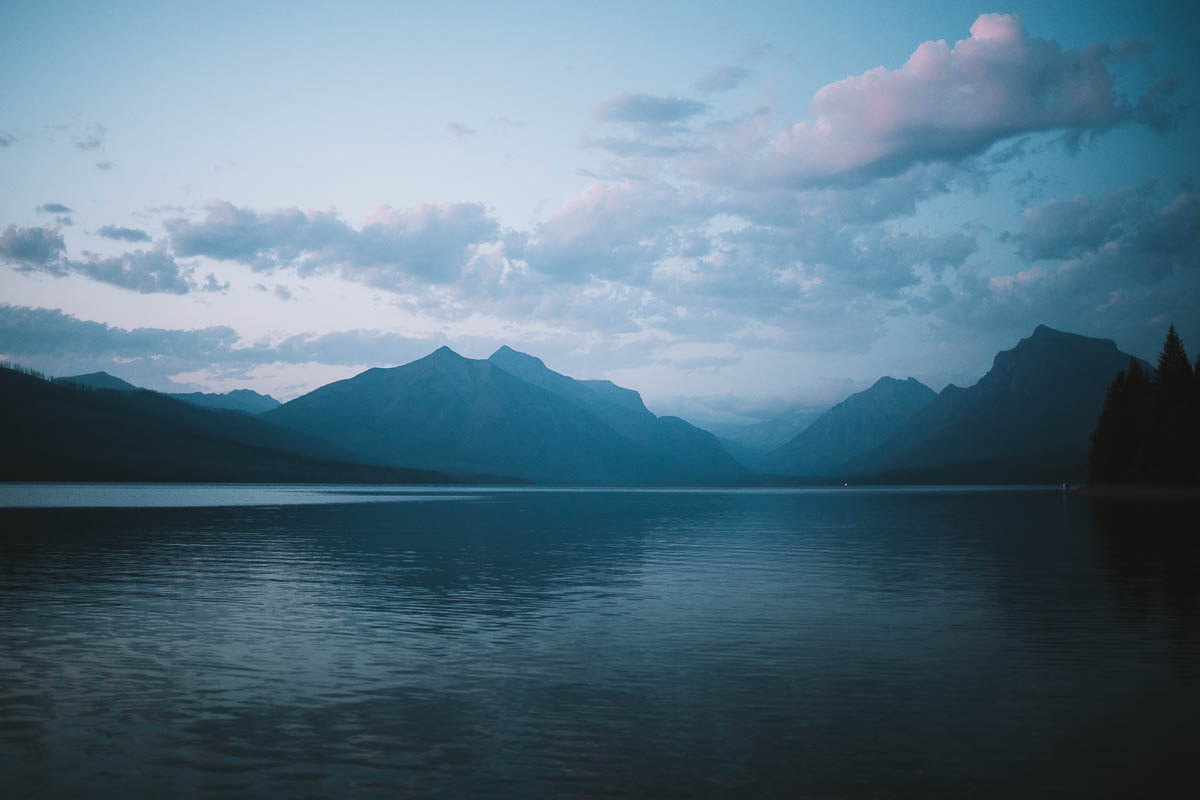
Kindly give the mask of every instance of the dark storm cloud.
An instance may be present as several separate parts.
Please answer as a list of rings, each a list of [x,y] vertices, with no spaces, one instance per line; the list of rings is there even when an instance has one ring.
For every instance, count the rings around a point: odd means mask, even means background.
[[[597,103],[593,108],[593,112],[597,119],[606,122],[624,122],[658,124],[678,122],[708,110],[708,105],[697,100],[668,96],[622,93]]]
[[[151,236],[143,230],[136,228],[121,227],[112,225],[104,225],[96,232],[102,237],[114,240],[132,242],[151,242]]]

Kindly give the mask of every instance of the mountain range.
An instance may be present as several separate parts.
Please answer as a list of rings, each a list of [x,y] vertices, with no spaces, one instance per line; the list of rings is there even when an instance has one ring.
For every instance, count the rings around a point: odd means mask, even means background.
[[[1118,372],[1128,367],[1132,356],[1120,351],[1112,340],[1086,337],[1039,325],[1030,337],[1022,339],[1014,348],[996,354],[992,367],[975,385],[963,389],[951,384],[884,443],[848,459],[841,469],[847,474],[867,474],[904,479],[969,476],[970,480],[1014,479],[1059,481],[1065,479],[1080,481],[1086,476],[1091,434],[1095,428],[1108,387]]]
[[[156,392],[131,388],[92,388],[96,386],[116,386],[113,376],[92,379],[93,386],[67,381],[52,381],[21,371],[0,367],[0,412],[8,424],[3,439],[3,456],[0,460],[0,481],[147,481],[441,483],[459,481],[457,476],[425,470],[386,468],[358,463],[350,453],[317,437],[281,427],[245,413],[199,407]]]
[[[865,452],[882,444],[898,432],[913,415],[930,404],[937,396],[933,390],[911,377],[903,381],[884,376],[868,389],[852,395],[823,414],[789,441],[763,457],[756,465],[761,472],[798,476],[828,476],[838,474],[849,457]]]
[[[259,414],[279,406],[280,402],[274,398],[248,389],[239,389],[224,393],[162,393],[166,396],[195,405],[208,408],[240,411],[251,414]],[[59,382],[70,383],[97,389],[108,389],[126,391],[134,391],[140,388],[128,382],[104,372],[95,372],[86,374],[57,378]]]
[[[758,465],[761,471],[793,476],[823,476],[887,482],[1080,481],[1086,476],[1090,434],[1094,430],[1107,389],[1117,373],[1129,364],[1131,356],[1120,351],[1112,340],[1079,336],[1041,325],[1013,348],[997,354],[989,371],[968,389],[950,385],[937,394],[913,379],[898,381],[888,378],[838,404],[790,442],[765,457]]]
[[[802,480],[907,481],[1076,481],[1085,475],[1089,443],[1109,382],[1130,360],[1111,340],[1088,338],[1039,326],[1030,337],[996,356],[991,369],[972,387],[948,386],[937,394],[916,380],[885,377],[828,410],[768,453],[730,455],[731,445],[681,419],[652,414],[637,392],[603,380],[577,380],[552,370],[536,357],[503,346],[486,360],[466,358],[445,347],[406,365],[368,370],[282,404],[253,392],[167,395],[146,391],[103,372],[50,381],[6,369],[2,375],[5,391],[1,407],[15,432],[3,472],[6,479],[341,480],[452,480],[452,475],[494,480],[497,476],[542,483],[616,485],[774,485]]]
[[[391,369],[371,369],[352,378],[327,385],[264,414],[264,419],[337,442],[365,462],[390,465],[407,464],[454,472],[489,472],[544,482],[619,484],[716,483],[743,480],[748,474],[711,435],[677,418],[657,417],[647,410],[638,394],[606,382],[581,382],[547,369],[539,359],[503,347],[487,360],[467,359],[444,346],[425,358]]]

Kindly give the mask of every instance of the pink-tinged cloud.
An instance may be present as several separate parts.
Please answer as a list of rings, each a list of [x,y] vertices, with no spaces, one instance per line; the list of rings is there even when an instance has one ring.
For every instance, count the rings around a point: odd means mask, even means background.
[[[1064,49],[1054,40],[1031,38],[1016,15],[984,14],[971,26],[971,36],[950,46],[944,40],[923,42],[900,69],[879,67],[825,86],[817,92],[810,104],[815,120],[798,123],[768,139],[758,154],[748,154],[758,167],[747,171],[745,163],[720,165],[712,160],[699,166],[708,176],[736,180],[738,175],[802,185],[898,174],[917,163],[953,161],[985,152],[993,144],[1013,136],[1037,132],[1062,131],[1074,136],[1101,131],[1123,123],[1143,123],[1160,129],[1166,122],[1164,104],[1169,100],[1170,85],[1159,85],[1131,104],[1117,93],[1112,65],[1129,56],[1127,45],[1094,44],[1082,49]],[[721,157],[736,155],[736,146]]]
[[[647,271],[658,259],[670,254],[680,243],[678,228],[691,226],[705,219],[711,212],[706,203],[689,193],[659,182],[626,181],[619,184],[594,184],[565,201],[536,231],[522,254],[535,270],[567,281],[582,281],[594,276],[606,279],[624,278]]]

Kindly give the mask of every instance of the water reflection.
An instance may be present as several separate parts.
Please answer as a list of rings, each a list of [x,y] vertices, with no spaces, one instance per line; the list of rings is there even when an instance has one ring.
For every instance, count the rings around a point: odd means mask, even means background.
[[[240,794],[337,796],[371,791],[458,796],[1009,796],[1034,786],[1043,794],[1126,791],[1193,780],[1181,755],[1200,695],[1195,541],[1154,513],[1065,501],[1046,492],[858,493],[481,492],[471,501],[152,509],[7,509],[0,519],[0,775],[34,795]]]

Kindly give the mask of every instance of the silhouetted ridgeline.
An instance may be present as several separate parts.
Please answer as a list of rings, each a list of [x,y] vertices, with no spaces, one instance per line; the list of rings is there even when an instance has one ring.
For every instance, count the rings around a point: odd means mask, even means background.
[[[603,382],[581,382],[550,370],[538,359],[503,347],[488,360],[467,359],[444,346],[422,359],[390,369],[373,369],[317,389],[263,415],[265,419],[338,442],[361,460],[387,464],[400,460],[441,470],[499,473],[547,483],[607,484],[704,484],[745,482],[750,474],[722,449],[715,437],[677,418],[655,416],[646,409],[637,393]]]
[[[1131,359],[1110,340],[1080,336],[1040,326],[1013,348],[996,354],[992,368],[975,385],[965,388],[950,385],[937,395],[916,381],[884,379],[833,408],[786,445],[763,459],[761,469],[794,476],[816,476],[865,483],[1081,482],[1088,473],[1089,438],[1113,375]]]
[[[453,476],[426,470],[386,468],[356,463],[340,449],[321,440],[238,412],[206,410],[150,391],[92,389],[53,381],[12,368],[0,368],[0,411],[6,424],[0,468],[0,480],[44,481],[387,482],[445,483],[457,480]]]
[[[757,465],[762,472],[799,476],[836,475],[847,460],[887,441],[916,413],[930,404],[937,397],[933,390],[911,377],[903,381],[884,376],[868,389],[852,395],[826,412],[788,442],[765,456]]]
[[[779,485],[828,482],[885,483],[1083,482],[1091,471],[1093,482],[1196,483],[1198,378],[1173,331],[1155,374],[1110,341],[1038,327],[1012,349],[998,353],[990,370],[973,387],[948,386],[937,394],[915,380],[884,378],[832,408],[760,462],[757,475],[735,460],[715,436],[676,417],[658,417],[648,410],[637,392],[603,381],[579,381],[551,370],[539,359],[503,346],[487,360],[465,358],[444,347],[407,365],[366,371],[257,414],[212,410],[186,403],[236,403],[250,412],[275,402],[264,395],[243,391],[178,398],[147,391],[102,372],[51,382],[11,369],[2,374],[9,445],[0,468],[0,480],[441,481],[456,475],[487,481],[500,474],[542,483],[608,485]]]
[[[1171,325],[1156,367],[1152,373],[1135,360],[1131,360],[1127,370],[1119,372],[1109,387],[1104,406],[1092,438],[1091,481],[1096,484],[1157,485],[1165,486],[1180,485],[1200,486],[1200,358],[1194,367],[1190,364],[1183,343]]]
[[[240,411],[251,414],[259,414],[280,406],[279,401],[270,396],[244,389],[239,389],[224,393],[163,393],[168,397],[202,407]],[[141,388],[105,372],[95,372],[86,374],[57,378],[57,382],[75,384],[91,388],[135,391]]]

